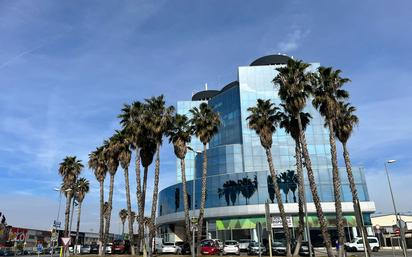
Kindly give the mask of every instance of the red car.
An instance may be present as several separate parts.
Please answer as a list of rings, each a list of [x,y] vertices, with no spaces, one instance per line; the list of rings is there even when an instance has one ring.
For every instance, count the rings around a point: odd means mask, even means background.
[[[207,239],[200,241],[200,248],[201,254],[209,255],[213,255],[218,254],[220,253],[220,249],[218,243],[213,240]]]

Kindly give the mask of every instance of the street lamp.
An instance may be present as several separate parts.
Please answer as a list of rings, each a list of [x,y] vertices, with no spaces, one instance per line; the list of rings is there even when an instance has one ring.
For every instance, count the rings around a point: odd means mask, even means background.
[[[388,160],[388,161],[384,163],[385,169],[386,174],[390,191],[391,195],[392,202],[394,210],[396,221],[400,228],[400,233],[404,257],[407,257],[406,242],[405,243],[404,233],[402,225],[400,221],[399,213],[397,211],[393,193],[392,189],[389,175],[388,171],[387,164],[391,164],[396,162],[396,160]]]
[[[193,244],[192,249],[192,257],[195,257],[195,229],[194,222],[196,218],[195,217],[195,190],[196,180],[195,182],[196,176],[196,154],[199,154],[203,152],[199,150],[194,150],[192,147],[188,146],[187,148],[195,154],[194,159],[193,174],[192,193],[192,235]]]
[[[53,221],[53,226],[57,231],[57,227],[58,225],[60,212],[61,206],[61,200],[62,196],[61,196],[63,191],[66,192],[68,192],[72,190],[72,189],[68,188],[70,189],[63,190],[60,188],[55,187],[53,190],[59,192],[59,205],[58,210],[57,217],[55,221],[54,223]],[[54,249],[54,247],[53,234],[51,238],[52,244],[51,257],[53,257]]]

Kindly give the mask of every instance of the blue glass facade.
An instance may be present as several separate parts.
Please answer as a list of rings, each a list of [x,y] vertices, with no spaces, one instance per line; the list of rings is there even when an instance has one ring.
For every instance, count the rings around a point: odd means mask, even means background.
[[[208,100],[208,104],[221,115],[222,124],[217,135],[211,141],[207,149],[208,161],[208,171],[206,208],[263,204],[268,200],[272,203],[276,203],[271,182],[268,178],[268,165],[265,152],[256,133],[249,128],[246,119],[249,115],[247,109],[256,105],[257,99],[269,99],[276,104],[280,103],[276,86],[271,82],[277,74],[277,65],[262,65],[260,66],[244,66],[238,68],[238,83],[234,86],[227,88]],[[320,197],[323,202],[333,202],[332,168],[331,161],[328,129],[324,127],[324,120],[312,106],[309,102],[306,111],[313,117],[306,131],[308,150],[311,158]],[[278,129],[273,136],[272,155],[275,167],[278,174],[286,173],[290,170],[295,170],[295,141],[282,129]],[[181,184],[179,183],[161,190],[159,197],[159,217],[183,211],[183,198]],[[200,181],[203,159],[202,153],[195,157],[195,170],[193,170],[194,155],[190,152],[186,159],[186,172],[191,179],[196,172],[196,209],[199,208],[201,189]],[[363,169],[354,167],[353,170],[360,200],[368,203],[369,198]],[[342,169],[341,175],[342,185],[342,202],[352,202],[352,197],[345,169]],[[289,203],[296,202],[297,190],[281,184],[283,201]],[[200,101],[180,101],[177,106],[178,113],[187,114],[189,109],[199,105]],[[312,198],[305,172],[305,180],[306,196],[308,203],[312,202]],[[195,137],[190,145],[195,149],[202,150],[202,144]],[[192,196],[193,181],[188,181],[189,200]],[[312,63],[310,69],[314,70],[319,67],[319,63]],[[177,173],[180,182],[180,166],[178,161]],[[190,199],[190,210],[192,204]]]

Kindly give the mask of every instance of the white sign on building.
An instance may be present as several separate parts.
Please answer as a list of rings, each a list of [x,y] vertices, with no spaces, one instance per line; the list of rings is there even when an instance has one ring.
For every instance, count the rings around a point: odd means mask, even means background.
[[[280,216],[275,216],[273,217],[272,218],[272,228],[283,228],[282,223],[282,221]],[[293,223],[292,216],[286,216],[287,221],[288,225],[288,227],[293,227]]]

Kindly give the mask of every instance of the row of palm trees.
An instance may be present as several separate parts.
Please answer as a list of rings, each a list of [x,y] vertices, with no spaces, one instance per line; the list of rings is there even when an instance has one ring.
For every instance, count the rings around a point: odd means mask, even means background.
[[[133,235],[133,218],[131,206],[128,169],[133,155],[135,159],[136,191],[138,211],[137,218],[138,222],[137,245],[138,252],[147,250],[143,239],[145,224],[149,229],[149,243],[155,236],[155,221],[160,171],[160,148],[166,136],[173,145],[175,154],[180,160],[185,220],[185,233],[186,239],[190,238],[189,208],[185,169],[185,158],[192,136],[196,136],[203,143],[203,167],[201,179],[201,196],[198,221],[198,231],[197,238],[202,238],[203,224],[206,196],[207,168],[207,145],[217,132],[221,124],[220,115],[205,103],[190,110],[191,119],[184,115],[175,114],[173,106],[166,106],[163,95],[140,102],[136,101],[131,104],[126,104],[119,115],[121,128],[94,151],[90,153],[88,163],[100,185],[100,255],[103,255],[110,226],[115,174],[120,165],[124,171],[129,235]],[[258,99],[257,105],[248,109],[250,114],[247,120],[250,128],[256,132],[266,153],[271,178],[287,242],[287,255],[292,256],[290,244],[291,239],[287,224],[286,216],[271,151],[273,135],[278,128],[283,128],[295,140],[296,170],[298,191],[299,215],[298,244],[303,238],[303,208],[305,201],[303,182],[303,167],[306,168],[309,184],[327,251],[329,257],[333,256],[330,237],[321,205],[305,135],[305,129],[309,125],[311,116],[304,111],[309,100],[325,119],[325,126],[329,128],[333,171],[332,172],[336,210],[337,227],[339,234],[339,244],[343,245],[344,239],[343,220],[340,191],[340,178],[338,168],[335,137],[342,143],[344,150],[344,157],[353,198],[356,217],[360,227],[360,211],[356,204],[358,198],[351,168],[349,155],[346,144],[358,120],[354,113],[356,109],[346,102],[350,94],[341,87],[350,80],[340,77],[340,70],[321,67],[314,73],[307,71],[310,64],[290,59],[287,65],[276,69],[278,74],[273,81],[278,90],[281,103],[279,107],[267,100]],[[152,203],[150,217],[144,217],[148,172],[154,158],[155,160]],[[69,185],[82,169],[81,162],[74,171],[67,176],[64,170],[60,172]],[[104,182],[108,172],[110,176],[110,183],[108,201],[105,203]],[[71,191],[67,191],[66,222],[70,207]],[[129,237],[133,246],[133,237]],[[149,246],[149,255],[153,254]],[[344,252],[339,252],[340,257]]]
[[[352,133],[354,126],[358,123],[358,119],[354,113],[357,109],[348,103],[349,93],[342,88],[350,79],[340,77],[341,71],[328,67],[319,67],[316,72],[308,72],[309,65],[302,61],[290,59],[286,65],[276,69],[278,73],[273,82],[277,88],[281,103],[279,107],[274,104],[269,100],[258,99],[257,105],[248,109],[250,115],[247,119],[250,127],[258,134],[262,145],[266,152],[269,169],[278,205],[287,243],[287,256],[291,256],[291,240],[285,212],[278,181],[276,171],[271,152],[272,142],[272,136],[278,128],[283,128],[295,140],[295,147],[297,178],[298,183],[299,215],[298,244],[296,248],[298,251],[303,235],[303,208],[305,200],[303,184],[303,165],[306,169],[309,184],[320,225],[321,231],[328,256],[333,257],[331,239],[323,212],[305,136],[305,129],[309,125],[311,116],[304,111],[310,99],[325,121],[325,125],[329,130],[329,142],[331,146],[332,179],[336,212],[336,222],[338,234],[338,243],[342,246],[345,240],[341,199],[341,184],[338,166],[336,144],[336,138],[342,143],[347,174],[350,185],[357,224],[364,231],[360,216],[359,201],[352,171],[349,154],[347,147],[347,142]],[[343,256],[343,247],[339,248],[338,256]]]
[[[229,180],[223,183],[222,188],[218,188],[218,196],[219,198],[224,197],[228,207],[229,206],[231,201],[233,206],[235,205],[236,199],[238,199],[240,194],[244,197],[246,201],[246,205],[247,205],[249,200],[257,190],[258,189],[258,185],[257,176],[255,175],[253,180],[247,177],[245,177],[237,181],[237,182],[233,180]]]
[[[85,178],[79,176],[84,166],[83,165],[80,160],[78,160],[76,156],[68,156],[59,164],[59,173],[62,177],[62,182],[60,190],[65,194],[66,200],[65,218],[64,237],[70,237],[69,225],[70,223],[70,231],[71,229],[71,225],[73,220],[74,208],[76,201],[78,206],[77,219],[75,245],[78,245],[81,214],[81,209],[83,201],[86,195],[90,189],[89,181]]]

